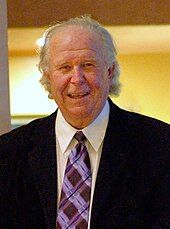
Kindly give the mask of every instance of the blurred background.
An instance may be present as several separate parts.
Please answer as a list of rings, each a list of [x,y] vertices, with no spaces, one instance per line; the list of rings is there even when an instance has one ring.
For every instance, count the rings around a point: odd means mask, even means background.
[[[170,84],[170,0],[135,0],[61,0],[23,0],[8,0],[6,5],[7,13],[8,54],[9,72],[9,99],[4,100],[6,104],[9,103],[10,116],[13,128],[26,123],[33,119],[45,116],[56,110],[56,106],[53,101],[48,99],[47,94],[41,86],[39,82],[41,75],[37,68],[38,60],[38,56],[36,51],[38,39],[42,36],[45,29],[51,24],[57,21],[65,20],[71,17],[79,16],[85,14],[89,14],[105,26],[113,36],[116,41],[118,52],[118,58],[121,69],[121,76],[122,90],[120,96],[112,99],[116,104],[125,109],[153,117],[166,122],[170,122],[170,105],[169,100],[170,92],[169,88]],[[4,119],[1,111],[0,122]],[[1,83],[1,92],[3,87]],[[12,127],[8,126],[8,129]]]

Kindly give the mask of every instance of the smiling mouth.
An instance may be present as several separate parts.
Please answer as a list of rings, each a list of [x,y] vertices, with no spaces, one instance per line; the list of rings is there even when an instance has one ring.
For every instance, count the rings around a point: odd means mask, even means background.
[[[82,98],[88,95],[89,93],[90,92],[86,92],[84,93],[70,93],[67,95],[71,98],[76,99]]]

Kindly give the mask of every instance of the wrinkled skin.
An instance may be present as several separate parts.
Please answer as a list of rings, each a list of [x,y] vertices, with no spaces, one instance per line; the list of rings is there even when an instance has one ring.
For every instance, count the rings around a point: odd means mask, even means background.
[[[67,122],[77,129],[82,129],[91,123],[100,113],[108,97],[110,85],[112,80],[111,73],[112,69],[107,67],[103,51],[103,44],[101,39],[98,34],[95,33],[79,26],[68,26],[70,27],[63,28],[56,32],[51,41],[49,49],[49,66],[47,74],[51,86],[52,96],[62,113]]]

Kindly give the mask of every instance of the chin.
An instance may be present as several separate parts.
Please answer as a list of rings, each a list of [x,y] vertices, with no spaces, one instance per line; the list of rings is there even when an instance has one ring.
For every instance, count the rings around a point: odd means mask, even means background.
[[[77,109],[69,113],[72,114],[78,117],[78,116],[82,116],[80,117],[84,116],[88,116],[89,115],[89,111],[88,111],[84,109],[78,109],[80,110]]]
[[[86,109],[82,107],[77,107],[79,108],[76,107],[74,108],[70,110],[69,110],[68,114],[70,114],[71,116],[71,114],[75,116],[77,116],[77,118],[80,117],[81,118],[89,116],[91,114],[91,110],[90,109]]]

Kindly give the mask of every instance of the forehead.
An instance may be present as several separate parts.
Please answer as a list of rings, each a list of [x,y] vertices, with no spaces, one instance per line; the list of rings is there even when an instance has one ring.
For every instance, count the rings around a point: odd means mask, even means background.
[[[60,52],[73,51],[78,51],[87,50],[92,51],[99,54],[103,49],[103,44],[100,35],[93,31],[91,31],[88,29],[84,28],[80,26],[68,26],[70,27],[61,28],[54,34],[51,40],[50,47],[50,52],[51,54]]]

